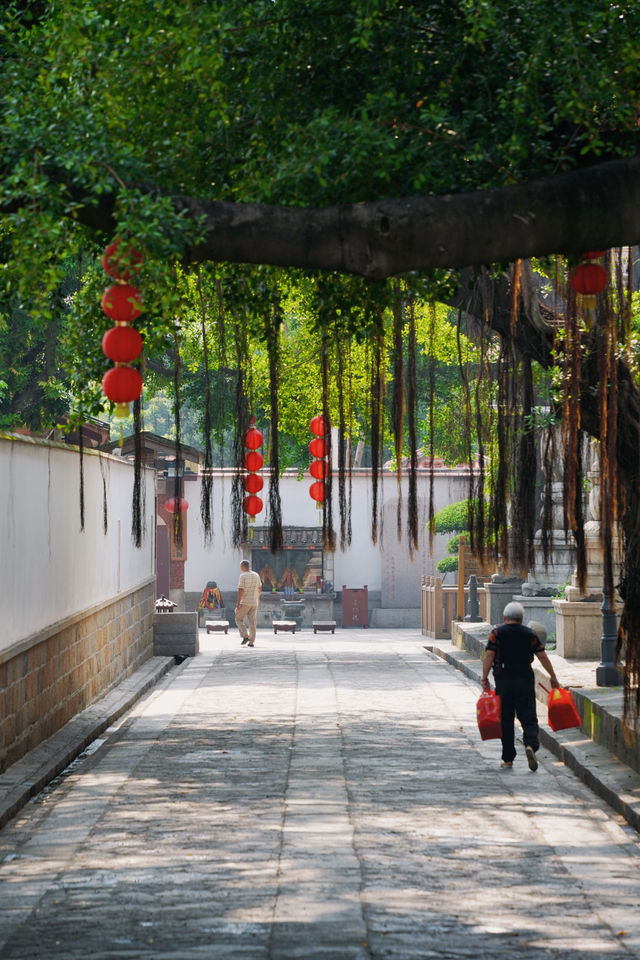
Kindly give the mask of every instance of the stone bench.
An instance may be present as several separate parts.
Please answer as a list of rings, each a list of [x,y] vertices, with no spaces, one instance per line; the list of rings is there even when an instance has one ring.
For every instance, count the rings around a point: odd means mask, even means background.
[[[213,631],[214,632],[224,632],[224,635],[228,633],[229,624],[229,620],[205,620],[206,633],[208,634]]]
[[[297,625],[296,621],[292,620],[277,620],[272,622],[274,632],[277,636],[278,630],[285,632],[290,632],[295,635]]]
[[[313,621],[312,624],[314,635],[319,631],[322,632],[329,632],[329,631],[333,634],[335,633],[336,621],[335,620],[331,621]]]

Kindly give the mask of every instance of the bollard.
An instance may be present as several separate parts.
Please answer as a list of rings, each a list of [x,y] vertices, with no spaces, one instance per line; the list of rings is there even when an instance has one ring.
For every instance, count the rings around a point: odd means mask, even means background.
[[[468,600],[467,614],[464,618],[465,622],[483,622],[479,614],[478,585],[476,576],[472,574],[469,579],[467,587],[469,591]]]
[[[609,601],[605,590],[601,609],[602,615],[603,633],[601,639],[601,662],[596,669],[596,686],[618,686],[623,683],[623,679],[614,661],[614,653],[617,641],[617,622],[615,610]]]

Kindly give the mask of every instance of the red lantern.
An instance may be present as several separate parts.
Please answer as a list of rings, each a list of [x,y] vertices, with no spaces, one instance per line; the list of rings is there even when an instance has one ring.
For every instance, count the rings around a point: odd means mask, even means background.
[[[259,496],[251,495],[245,498],[243,502],[243,509],[248,515],[250,520],[255,519],[255,516],[263,510],[263,502]]]
[[[607,287],[607,272],[601,265],[589,262],[580,264],[570,273],[570,282],[573,289],[578,293],[587,296],[592,296],[600,293]]]
[[[581,255],[581,259],[586,260],[595,260],[600,258],[605,255],[606,251],[602,250],[603,251],[590,251],[586,252]]]
[[[189,506],[188,502],[182,498],[174,499],[176,498],[170,498],[165,502],[164,507],[167,512],[173,514],[186,511]]]
[[[244,444],[246,448],[253,450],[258,449],[263,443],[263,434],[258,430],[252,427],[246,431],[244,439]]]
[[[142,254],[126,244],[122,244],[121,250],[121,240],[117,240],[106,248],[101,260],[103,268],[107,274],[115,279],[128,282],[140,269],[142,264]]]
[[[102,388],[105,395],[113,402],[117,404],[127,404],[134,401],[140,397],[143,385],[143,379],[138,370],[128,366],[117,366],[107,371],[104,375],[102,382]]]
[[[309,471],[312,477],[313,477],[317,480],[322,480],[327,477],[329,470],[327,461],[323,459],[313,460],[310,465]]]
[[[264,482],[262,477],[255,473],[250,473],[243,478],[243,482],[244,488],[247,493],[254,494],[259,493],[263,488]]]
[[[310,422],[310,429],[313,434],[318,437],[324,437],[329,431],[329,425],[323,416],[320,415],[313,418]]]
[[[101,304],[105,314],[115,321],[122,323],[130,323],[138,317],[143,309],[140,291],[127,284],[108,286],[103,295]]]
[[[325,497],[324,484],[322,481],[316,481],[310,486],[309,493],[311,498],[319,504],[323,502]]]
[[[112,327],[105,332],[102,341],[102,349],[106,356],[114,362],[127,363],[137,358],[142,351],[143,343],[140,333],[133,327],[126,325]]]
[[[259,453],[255,451],[250,451],[244,455],[244,463],[245,469],[251,472],[256,472],[261,469],[264,463],[264,457]]]
[[[312,456],[316,458],[321,458],[325,456],[327,452],[328,446],[325,440],[320,438],[314,438],[309,444],[309,450]]]

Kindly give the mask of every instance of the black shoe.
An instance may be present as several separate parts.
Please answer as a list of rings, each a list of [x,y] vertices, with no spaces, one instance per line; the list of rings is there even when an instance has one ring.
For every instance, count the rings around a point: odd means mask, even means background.
[[[249,643],[249,637],[243,637],[242,642],[241,640],[241,645],[245,645],[245,644]]]
[[[527,758],[529,769],[533,771],[536,771],[538,767],[538,762],[536,757],[535,752],[532,746],[526,746],[525,750]]]

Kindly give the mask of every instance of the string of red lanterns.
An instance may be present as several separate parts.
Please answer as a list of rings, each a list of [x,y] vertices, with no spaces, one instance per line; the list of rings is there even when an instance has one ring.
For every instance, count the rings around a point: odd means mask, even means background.
[[[143,343],[140,333],[129,325],[141,314],[143,307],[140,291],[127,282],[141,269],[143,255],[117,240],[107,247],[101,261],[105,272],[117,282],[105,290],[101,300],[103,312],[116,323],[114,327],[106,331],[102,339],[102,349],[106,357],[114,362],[114,366],[105,373],[102,382],[103,394],[116,405],[116,417],[126,417],[129,413],[129,404],[140,397],[143,386],[142,376],[138,370],[129,365],[141,355]]]
[[[329,471],[329,466],[327,458],[328,450],[328,444],[326,438],[329,432],[329,424],[323,416],[319,415],[310,420],[310,430],[314,437],[309,444],[309,450],[313,459],[310,465],[309,471],[315,482],[311,484],[309,491],[310,496],[316,503],[317,508],[321,509],[325,499],[325,481]]]
[[[244,489],[247,494],[243,501],[243,510],[247,514],[249,523],[254,524],[257,515],[263,510],[263,500],[257,495],[263,488],[264,482],[259,473],[264,463],[264,456],[258,452],[263,443],[263,434],[255,426],[255,416],[250,420],[250,428],[245,432],[244,441],[245,448],[244,467],[248,472],[243,478]]]

